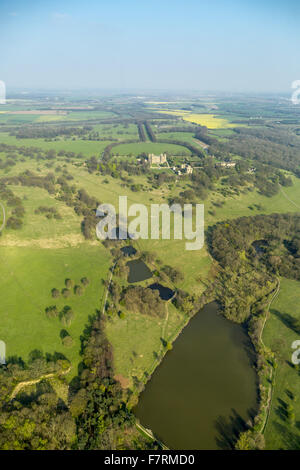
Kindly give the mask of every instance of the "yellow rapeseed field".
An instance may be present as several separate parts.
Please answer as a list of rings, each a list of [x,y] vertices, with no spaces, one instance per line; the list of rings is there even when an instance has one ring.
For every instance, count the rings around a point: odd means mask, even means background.
[[[191,113],[189,111],[179,110],[164,110],[155,108],[151,108],[161,113],[178,116],[182,117],[183,120],[204,126],[210,129],[220,129],[236,127],[237,125],[229,122],[227,119],[219,117],[213,114],[209,114]]]
[[[183,119],[187,121],[205,126],[210,129],[214,129],[227,128],[235,127],[237,125],[230,123],[227,119],[216,117],[215,115],[211,114],[183,114]]]

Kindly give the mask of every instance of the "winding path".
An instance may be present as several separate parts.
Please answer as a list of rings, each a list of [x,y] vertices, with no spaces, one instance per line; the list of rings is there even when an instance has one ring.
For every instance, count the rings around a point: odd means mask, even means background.
[[[287,196],[287,194],[283,191],[282,186],[280,186],[280,190],[284,197],[291,203],[295,206],[300,209],[300,206],[297,204]]]
[[[269,378],[270,382],[270,385],[268,393],[267,408],[266,416],[265,420],[262,425],[261,431],[262,435],[265,431],[270,414],[271,406],[272,402],[273,390],[272,380],[275,379],[275,373],[276,371],[271,366]],[[268,305],[268,312],[269,312],[271,305],[277,296],[279,292],[280,288],[280,278],[277,278],[278,283],[275,291]],[[260,340],[261,344],[265,347],[262,337],[267,318],[266,314],[264,321],[261,331],[260,336]]]
[[[48,379],[54,377],[54,376],[65,375],[71,370],[71,365],[69,368],[64,371],[51,373],[42,376],[36,379],[20,382],[15,386],[10,396],[10,400],[13,400],[22,389],[23,388],[27,386],[33,385],[45,379]]]

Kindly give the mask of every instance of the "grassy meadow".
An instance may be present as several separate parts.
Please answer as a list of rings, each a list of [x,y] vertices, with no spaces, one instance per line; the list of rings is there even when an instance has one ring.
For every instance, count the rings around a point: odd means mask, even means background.
[[[69,379],[77,374],[77,368],[80,361],[80,338],[85,328],[89,323],[89,318],[95,314],[96,310],[101,308],[104,289],[101,280],[106,279],[110,262],[109,252],[103,248],[99,242],[95,247],[84,243],[76,247],[52,249],[27,246],[0,246],[0,256],[1,262],[0,281],[1,314],[0,337],[6,344],[8,358],[14,356],[21,357],[26,360],[30,352],[36,349],[49,354],[59,353],[72,362],[72,371],[67,375]],[[65,286],[65,279],[69,278],[79,285],[82,277],[87,277],[91,283],[86,287],[83,295],[79,296],[72,293],[69,298],[65,298],[61,295],[56,299],[52,298],[51,291],[54,287],[61,291]],[[64,326],[58,318],[48,318],[45,313],[45,308],[55,304],[60,312],[66,306],[70,306],[75,314],[71,326]],[[73,340],[73,345],[69,348],[64,347],[60,336],[62,330],[67,330]]]
[[[58,152],[64,150],[69,152],[73,152],[78,154],[81,153],[85,156],[90,156],[94,155],[98,156],[111,141],[88,141],[80,139],[70,140],[72,139],[63,139],[56,141],[51,141],[49,142],[44,139],[18,139],[15,137],[1,132],[0,138],[0,142],[9,145],[20,147],[35,147],[40,148],[43,150],[49,150],[53,149]]]
[[[112,149],[112,154],[127,155],[133,154],[131,155],[137,156],[143,153],[153,153],[157,155],[164,153],[180,155],[189,155],[192,153],[187,148],[182,146],[169,143],[163,143],[141,142],[138,143],[134,143],[120,144]]]
[[[295,367],[291,362],[291,356],[294,351],[291,347],[293,341],[299,339],[299,335],[291,327],[289,320],[292,318],[300,321],[300,283],[295,281],[282,278],[281,285],[279,294],[272,304],[270,310],[270,317],[266,324],[263,335],[263,342],[275,352],[278,364],[276,372],[269,418],[267,424],[265,432],[266,446],[267,449],[299,449],[300,435],[300,404],[299,387],[300,379],[299,368]],[[292,405],[295,415],[295,423],[291,425],[288,421],[286,415],[286,405]]]

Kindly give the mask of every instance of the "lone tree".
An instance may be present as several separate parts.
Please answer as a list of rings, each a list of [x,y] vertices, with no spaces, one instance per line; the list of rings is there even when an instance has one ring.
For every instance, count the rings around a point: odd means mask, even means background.
[[[61,321],[62,322],[64,326],[70,326],[74,317],[74,314],[72,310],[69,306],[66,306],[63,310],[60,315]]]
[[[74,282],[70,279],[67,278],[65,281],[65,286],[69,289],[70,289],[74,286]]]
[[[70,296],[71,292],[69,289],[65,288],[62,290],[62,295],[66,298]]]
[[[60,291],[58,289],[54,288],[53,288],[51,292],[52,293],[52,297],[54,298],[58,298],[60,295]]]
[[[65,336],[62,340],[62,342],[65,347],[71,347],[73,344],[73,340],[71,336],[69,335]]]
[[[88,278],[87,277],[83,277],[81,280],[81,283],[85,286],[89,285],[90,282]]]
[[[83,287],[82,287],[78,285],[76,285],[74,289],[74,293],[79,296],[83,295],[84,291]]]

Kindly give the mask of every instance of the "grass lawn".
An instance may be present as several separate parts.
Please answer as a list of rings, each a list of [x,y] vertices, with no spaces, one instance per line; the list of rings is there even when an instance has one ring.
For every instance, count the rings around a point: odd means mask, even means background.
[[[15,195],[21,198],[25,209],[24,225],[21,230],[4,230],[0,244],[7,244],[13,240],[18,240],[21,242],[32,242],[36,240],[47,240],[55,242],[62,237],[72,239],[72,234],[77,235],[83,239],[80,231],[81,217],[76,215],[73,208],[67,206],[62,202],[57,200],[45,190],[41,188],[26,187],[20,186],[15,186],[11,185],[10,188]],[[48,219],[42,214],[35,214],[35,210],[42,206],[55,208],[63,219]]]
[[[174,336],[183,324],[184,316],[170,303],[165,302],[166,312],[163,318],[126,312],[124,319],[120,319],[116,314],[107,324],[106,331],[109,340],[113,346],[114,352],[115,373],[128,380],[128,384],[132,385],[135,377],[139,380],[145,380],[153,371],[158,364],[158,355],[165,352],[163,347],[162,338],[166,341],[173,340]]]
[[[191,152],[185,147],[178,145],[166,143],[138,142],[140,143],[121,144],[113,148],[112,151],[113,154],[126,155],[133,154],[131,155],[137,156],[143,153],[153,153],[157,155],[164,153],[169,153],[170,155],[174,154],[181,155],[190,155]]]
[[[109,252],[100,245],[91,246],[86,243],[77,247],[58,249],[43,249],[28,247],[0,247],[1,268],[0,273],[0,313],[1,317],[0,332],[0,338],[6,343],[7,357],[19,356],[26,360],[30,352],[37,349],[45,353],[61,353],[71,361],[72,369],[67,378],[70,378],[77,374],[77,367],[80,361],[80,338],[90,318],[101,305],[104,288],[100,279],[106,279],[110,263]],[[68,299],[61,296],[57,299],[52,298],[51,288],[63,289],[66,277],[74,280],[75,284],[80,284],[80,279],[85,276],[91,281],[82,296],[78,296],[73,293]],[[72,325],[65,328],[58,318],[48,319],[45,313],[45,308],[55,304],[60,311],[66,305],[71,307],[75,315]],[[64,347],[59,334],[63,328],[67,330],[73,339],[73,345],[69,348]]]
[[[93,126],[93,131],[98,131],[101,137],[109,136],[120,140],[131,139],[139,139],[138,128],[136,124],[131,123],[126,125],[118,124],[97,124]]]
[[[291,347],[293,341],[300,339],[299,335],[288,326],[289,316],[300,321],[300,283],[296,281],[286,279],[282,279],[280,291],[278,296],[272,305],[270,311],[270,317],[267,322],[264,330],[263,337],[264,343],[275,352],[278,364],[273,392],[270,414],[265,432],[266,446],[267,449],[300,449],[300,375],[298,370],[291,363],[291,357],[294,350]],[[295,414],[295,425],[292,425],[287,422],[285,414],[285,408],[288,403],[293,406]],[[293,395],[295,396],[295,400],[289,398]]]
[[[160,133],[156,134],[157,138],[160,139],[175,140],[185,142],[187,142],[197,147],[197,141],[194,137],[194,133],[192,132],[162,132],[164,133]]]

